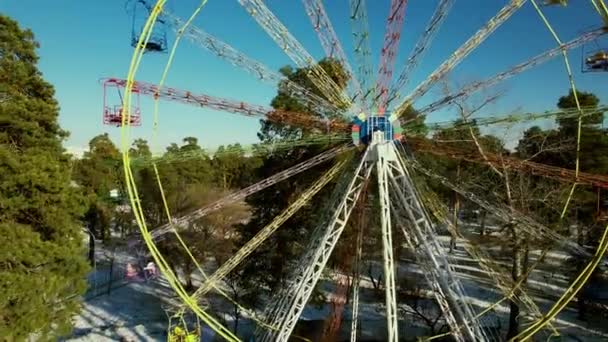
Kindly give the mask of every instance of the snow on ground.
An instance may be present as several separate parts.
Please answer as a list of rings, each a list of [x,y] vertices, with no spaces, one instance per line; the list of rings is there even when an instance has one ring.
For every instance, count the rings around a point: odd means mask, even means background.
[[[179,303],[175,295],[163,279],[135,282],[124,282],[124,268],[127,262],[142,264],[140,260],[124,251],[114,252],[113,279],[110,295],[106,294],[110,278],[108,261],[102,262],[110,253],[98,247],[97,256],[99,262],[96,270],[89,275],[92,290],[85,296],[86,301],[80,314],[74,318],[75,326],[74,334],[65,341],[162,341],[166,340],[168,320],[164,309]],[[464,250],[462,243],[458,243],[456,249],[449,254],[464,288],[468,301],[477,313],[504,297],[488,276]],[[569,278],[560,271],[568,255],[562,252],[549,252],[542,266],[531,274],[528,291],[542,312],[547,312],[569,284]],[[384,312],[384,290],[376,291],[366,269],[361,279],[359,341],[383,341],[386,337],[386,324]],[[599,320],[585,322],[578,320],[578,314],[572,305],[564,310],[553,323],[562,335],[562,341],[608,341],[608,327]],[[428,328],[420,318],[403,312],[410,311],[412,307],[400,302],[400,337],[430,335]],[[481,321],[487,326],[499,326],[503,337],[508,325],[508,303],[504,302]],[[209,309],[219,314],[229,327],[233,328],[232,305],[213,293],[208,300]],[[398,281],[413,281],[424,278],[424,269],[402,259],[398,264]],[[330,310],[329,303],[318,307],[311,305],[306,306],[301,317],[302,321],[322,323]],[[340,340],[349,340],[352,306],[347,304],[344,309]],[[247,338],[257,327],[245,316],[239,320],[238,337]],[[331,278],[335,274],[329,274],[328,279],[321,279],[321,289],[328,297],[336,287]],[[425,313],[432,316],[434,308],[431,299],[422,299],[419,303]],[[372,274],[376,280],[382,271],[382,261],[370,261]],[[449,237],[441,235],[440,242],[448,254]],[[204,267],[208,273],[217,267],[211,259]],[[204,341],[212,340],[212,333],[207,328],[203,337]],[[529,254],[533,261],[540,255],[536,250]],[[538,340],[547,340],[548,334],[537,334]],[[193,279],[195,285],[200,284],[200,277],[195,275]],[[498,262],[508,270],[508,263]]]
[[[549,251],[543,263],[530,274],[527,293],[532,297],[542,313],[547,312],[565,291],[570,284],[570,279],[564,274],[564,265],[569,255],[562,251]],[[488,277],[480,277],[480,270],[468,265],[474,265],[474,261],[464,250],[460,243],[450,256],[454,260],[467,265],[459,264],[455,266],[467,294],[467,300],[480,311],[501,299],[504,295],[498,292],[497,288]],[[588,323],[578,319],[578,311],[571,305],[562,311],[552,323],[562,335],[562,340],[603,341],[608,340],[608,330],[606,326],[595,323]],[[499,314],[501,323],[504,330],[508,325],[508,303],[505,302],[494,310]],[[450,239],[448,236],[439,236],[447,254]],[[541,251],[533,251],[530,253],[531,265],[539,256]],[[491,286],[483,288],[478,285],[485,282]],[[544,334],[538,334],[538,339]]]
[[[89,289],[84,297],[85,301],[79,315],[74,318],[74,330],[72,335],[64,340],[69,341],[118,341],[122,340],[143,341],[166,340],[167,318],[162,307],[167,304],[165,298],[171,298],[171,290],[157,281],[145,282],[143,278],[133,282],[126,281],[124,276],[127,262],[138,264],[138,259],[134,256],[119,248],[113,251],[105,250],[101,244],[97,243],[95,267],[88,277]],[[113,258],[114,262],[110,262],[109,258]]]
[[[81,314],[75,318],[75,328],[73,336],[66,341],[116,341],[122,338],[139,341],[161,340],[166,339],[167,318],[162,308],[163,302],[163,297],[169,295],[163,288],[156,283],[131,283],[114,290],[108,295],[102,295],[85,302]]]

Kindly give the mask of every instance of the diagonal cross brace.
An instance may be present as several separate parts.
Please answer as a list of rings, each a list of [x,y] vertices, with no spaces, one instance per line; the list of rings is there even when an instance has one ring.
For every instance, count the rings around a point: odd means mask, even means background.
[[[329,150],[261,181],[241,190],[235,192],[217,201],[199,209],[175,219],[170,223],[163,225],[152,231],[151,235],[153,239],[157,239],[173,230],[175,226],[183,225],[200,218],[212,212],[220,209],[229,204],[243,199],[252,194],[253,194],[315,166],[325,162],[350,149],[349,145],[342,145]]]
[[[432,266],[432,277],[438,282],[443,294],[448,302],[452,313],[460,326],[460,331],[464,336],[465,340],[476,341],[482,341],[487,339],[480,327],[474,324],[475,318],[472,310],[464,300],[465,296],[462,286],[454,274],[450,264],[437,239],[437,235],[427,214],[423,207],[413,183],[403,161],[399,156],[397,162],[391,164],[392,168],[389,174],[395,192],[410,221],[411,226],[419,238],[420,245]],[[390,148],[396,149],[392,142]]]
[[[369,148],[363,156],[347,189],[342,199],[335,208],[333,216],[327,226],[319,226],[315,231],[302,262],[296,270],[296,276],[291,285],[284,288],[277,297],[279,302],[269,307],[274,307],[270,315],[271,324],[279,327],[279,332],[268,331],[260,337],[260,341],[287,341],[297,322],[339,238],[361,193],[365,183],[371,172],[371,164],[366,158],[369,153]]]

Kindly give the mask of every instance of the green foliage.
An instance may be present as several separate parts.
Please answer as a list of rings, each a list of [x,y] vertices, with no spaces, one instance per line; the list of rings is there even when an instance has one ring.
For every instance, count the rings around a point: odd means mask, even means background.
[[[266,142],[285,139],[301,139],[316,132],[312,129],[304,129],[300,127],[293,127],[264,120],[260,120],[262,128],[258,134],[259,139]],[[334,113],[319,113],[308,107],[289,95],[289,94],[281,89],[285,88],[279,83],[278,92],[271,102],[271,106],[276,109],[303,113],[307,113],[315,117],[326,117],[338,120],[345,120],[342,112]],[[294,70],[289,66],[285,66],[279,70],[284,75],[291,81],[302,86],[317,95],[329,101],[326,95],[315,86],[308,76],[310,72],[309,68],[299,68]],[[348,81],[348,77],[346,72],[336,59],[326,58],[317,63],[342,90]]]
[[[260,166],[261,160],[255,156],[247,157],[244,150],[239,143],[232,145],[220,146],[214,154],[212,162],[212,166],[216,175],[216,179],[215,183],[220,185],[224,189],[242,188],[252,183],[255,178],[255,169]]]
[[[167,204],[173,215],[178,215],[194,208],[185,204],[190,200],[189,191],[194,187],[220,188],[227,190],[242,187],[251,183],[254,177],[253,171],[259,163],[258,159],[246,156],[244,151],[239,144],[220,147],[212,159],[199,145],[195,137],[185,137],[181,146],[173,142],[168,148],[163,157],[167,162],[159,163],[157,168],[161,183],[168,202]],[[137,167],[136,180],[146,219],[152,228],[162,224],[167,220],[156,174],[151,164],[142,164]],[[142,140],[135,140],[131,154],[148,158],[149,149],[146,142]],[[189,158],[179,158],[187,154]]]
[[[291,81],[307,89],[317,95],[329,101],[327,95],[317,88],[308,76],[311,72],[311,68],[299,68],[295,70],[290,66],[284,66],[279,71]],[[324,58],[318,62],[318,66],[322,68],[332,80],[341,89],[345,88],[349,79],[348,73],[344,69],[340,62],[332,58]],[[272,107],[276,109],[280,109],[303,112],[312,112],[312,110],[303,105],[286,93],[281,90],[283,88],[280,82],[278,94],[271,102]],[[337,117],[340,113],[314,113],[327,115],[331,117]]]
[[[92,138],[89,143],[89,151],[85,152],[82,158],[75,163],[74,180],[88,191],[102,198],[108,198],[110,190],[120,188],[122,177],[122,169],[120,161],[120,153],[114,144],[110,139],[107,133]]]
[[[187,227],[180,227],[180,235],[189,248],[193,255],[201,264],[209,258],[214,258],[219,265],[226,261],[234,252],[234,244],[237,239],[234,226],[248,220],[250,213],[249,207],[242,201],[225,206],[221,209],[192,222]],[[185,192],[168,194],[168,203],[173,204],[172,210],[185,213],[202,207],[227,196],[228,192],[210,185],[189,185]],[[196,271],[196,266],[179,242],[174,236],[169,236],[159,244],[160,252],[167,257],[173,269],[182,271],[184,275],[184,285],[189,289],[193,288],[190,273]]]
[[[17,23],[8,17],[0,15],[0,175],[0,282],[0,334],[3,340],[24,340],[33,333],[37,340],[53,340],[70,331],[72,316],[79,310],[79,295],[83,294],[86,287],[85,277],[88,270],[82,246],[82,236],[79,220],[85,209],[84,198],[76,187],[71,185],[71,160],[60,145],[68,133],[60,129],[58,122],[59,107],[55,100],[53,87],[43,79],[37,68],[38,57],[35,50],[38,46],[31,31],[20,29]]]
[[[243,288],[259,292],[266,288],[273,290],[285,283],[294,264],[301,256],[314,228],[323,222],[324,215],[319,214],[328,211],[331,193],[336,183],[330,183],[316,195],[313,201],[299,211],[279,229],[248,259],[246,264],[240,271],[239,282]],[[324,164],[313,168],[251,196],[247,200],[253,211],[251,221],[239,227],[241,245],[247,242],[263,227],[269,223],[299,197],[302,192],[306,189],[326,171],[329,165]],[[318,144],[281,150],[261,157],[262,164],[257,170],[257,179],[264,179],[319,154],[331,146]],[[304,138],[315,133],[313,130],[299,127],[292,127],[262,120],[258,136],[264,145],[287,140]],[[271,103],[274,109],[294,110],[317,117],[327,116],[339,119],[343,113],[316,113],[282,91],[279,85],[279,91]],[[326,98],[307,77],[308,69],[294,69],[285,67],[280,70],[287,78],[320,96]],[[345,88],[347,80],[346,73],[340,64],[331,59],[324,59],[318,63],[340,87]]]
[[[89,143],[89,151],[85,152],[82,158],[75,162],[73,179],[82,189],[89,199],[89,206],[84,218],[84,220],[90,232],[96,237],[106,240],[110,235],[110,224],[115,211],[115,207],[116,203],[110,197],[110,191],[114,189],[122,190],[122,171],[119,151],[106,133],[92,138]]]
[[[198,142],[197,138],[193,137],[187,137],[183,139],[183,145],[179,147],[178,153],[197,153],[201,156],[195,160],[179,161],[172,163],[163,174],[168,178],[177,180],[182,184],[192,184],[209,183],[213,178],[213,173],[209,156],[204,152]],[[168,149],[167,153],[173,153],[173,150]],[[171,171],[172,175],[168,174]]]
[[[245,152],[239,144],[220,147],[212,159],[200,146],[195,137],[185,137],[180,145],[174,143],[169,146],[163,157],[166,161],[157,165],[158,175],[150,162],[137,165],[135,174],[138,191],[148,227],[153,229],[167,222],[167,215],[157,177],[159,177],[165,197],[167,207],[173,217],[183,215],[226,196],[232,189],[242,187],[251,183],[254,176],[253,170],[258,166],[257,158],[245,156]],[[202,264],[209,258],[214,258],[221,264],[234,252],[233,243],[237,240],[233,226],[247,220],[250,214],[250,209],[244,202],[232,204],[180,228],[180,235],[196,259]],[[183,284],[189,290],[193,290],[191,274],[196,271],[196,266],[177,239],[172,235],[167,235],[159,244],[160,251],[166,257],[173,270],[183,275]],[[146,141],[139,139],[134,142],[130,152],[133,157],[140,157],[144,160],[151,158],[150,150]]]
[[[405,135],[416,135],[425,136],[428,132],[428,128],[425,123],[426,116],[421,114],[409,104],[403,111],[399,113],[395,113],[399,118],[399,122],[402,129]]]
[[[498,190],[503,186],[500,182],[496,182],[496,176],[493,172],[487,165],[476,163],[468,163],[460,159],[444,156],[424,155],[419,158],[435,172],[451,180],[460,185],[473,191],[477,191],[481,188],[488,190]],[[432,136],[432,140],[439,144],[450,148],[454,148],[465,154],[479,156],[480,153],[471,134],[471,130],[473,135],[485,153],[502,154],[508,154],[501,140],[491,135],[482,135],[479,129],[479,127],[472,125],[470,130],[457,128],[463,123],[462,120],[457,120],[455,124],[455,128],[445,129],[437,132]],[[428,186],[446,203],[453,203],[456,197],[453,191],[431,180]]]
[[[152,157],[152,152],[151,154],[150,148],[146,140],[139,138],[140,139],[135,139],[129,151],[131,157],[134,158],[141,158],[148,159]]]
[[[198,144],[197,138],[191,137],[185,137],[181,146],[175,143],[170,144],[164,156],[172,162],[160,164],[157,169],[159,178],[168,202],[167,204],[173,216],[183,212],[182,208],[185,194],[190,187],[202,184],[209,184],[215,179],[210,158]],[[153,228],[165,223],[167,218],[156,173],[151,164],[146,164],[137,168],[136,175],[140,198],[147,224]],[[133,153],[145,153],[147,146],[140,141],[138,149],[136,141]],[[177,157],[185,153],[194,154],[197,158],[182,159]]]
[[[576,142],[578,126],[577,118],[558,118],[559,129],[542,131],[539,127],[532,127],[526,131],[517,148],[518,155],[523,158],[532,158],[532,161],[574,170],[576,166]],[[608,174],[608,131],[597,126],[603,119],[603,112],[583,120],[580,139],[579,166],[581,171],[597,174]],[[566,216],[583,225],[593,225],[597,215],[597,196],[595,191],[586,187],[579,187],[575,193],[570,206],[571,210]],[[597,107],[599,103],[598,99],[593,93],[577,92],[581,107]],[[557,106],[562,109],[568,109],[577,108],[572,90],[568,95],[559,98]],[[562,206],[565,199],[565,195],[561,198]]]
[[[581,108],[593,107],[597,107],[599,103],[597,96],[591,93],[577,91],[577,96]],[[577,109],[576,99],[571,89],[568,95],[560,97],[557,104],[558,108],[563,109]],[[602,124],[604,113],[599,113],[583,117],[582,124],[585,126]],[[562,129],[574,130],[577,126],[577,118],[557,118],[558,123]]]

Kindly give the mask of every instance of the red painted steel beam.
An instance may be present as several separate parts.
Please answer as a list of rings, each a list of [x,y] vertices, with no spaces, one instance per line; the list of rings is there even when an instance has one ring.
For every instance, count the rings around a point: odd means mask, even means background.
[[[246,116],[263,118],[275,122],[303,128],[314,128],[331,132],[349,132],[350,126],[348,123],[318,118],[307,113],[294,112],[274,109],[270,107],[252,104],[232,99],[217,97],[169,87],[159,87],[154,84],[136,81],[133,86],[133,92],[159,99],[178,102],[182,103]],[[113,78],[108,78],[103,81],[107,84],[112,84],[124,88],[126,85],[127,81],[123,79]]]
[[[559,167],[525,160],[510,156],[503,156],[485,152],[486,159],[474,148],[468,149],[458,148],[444,144],[433,142],[427,139],[409,137],[406,141],[409,146],[415,151],[429,153],[436,155],[465,160],[471,162],[487,164],[489,161],[494,167],[501,168],[508,168],[523,172],[527,172],[533,175],[541,176],[553,179],[562,182],[584,184],[602,188],[608,189],[608,175],[600,175],[583,172],[579,172],[578,177],[574,170]]]
[[[383,46],[381,51],[380,62],[376,86],[376,99],[374,99],[374,103],[377,109],[379,115],[384,115],[389,93],[389,88],[392,78],[395,60],[400,41],[407,0],[392,0],[386,26]]]

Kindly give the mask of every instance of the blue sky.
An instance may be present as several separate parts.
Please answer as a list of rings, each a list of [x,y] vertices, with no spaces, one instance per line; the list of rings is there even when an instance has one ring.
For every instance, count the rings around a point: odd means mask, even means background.
[[[125,1],[67,1],[4,0],[0,5],[0,12],[15,18],[23,27],[32,28],[40,45],[40,67],[46,79],[54,84],[61,107],[60,122],[72,134],[65,144],[72,151],[82,150],[93,136],[108,131],[118,144],[118,128],[102,125],[102,89],[99,79],[106,76],[125,77],[131,57],[131,17],[125,12]],[[448,76],[453,85],[483,79],[555,46],[553,39],[529,2],[501,27]],[[265,105],[269,103],[276,91],[274,86],[264,83],[185,40],[180,45],[166,84],[178,88]],[[179,104],[162,102],[160,114],[160,137],[152,149],[161,150],[170,142],[180,142],[184,136],[197,136],[202,146],[213,148],[219,145],[237,142],[247,144],[257,142],[258,120]],[[194,24],[276,70],[285,64],[293,64],[235,0],[209,0]],[[487,107],[482,115],[497,115],[519,109],[530,111],[542,111],[555,108],[556,98],[568,92],[568,82],[562,59],[557,58],[541,66],[516,77],[491,90],[501,90],[507,92],[497,103]],[[411,90],[501,8],[508,1],[488,0],[458,0],[455,4],[422,62],[411,77],[407,90]],[[306,15],[301,0],[266,0],[266,4],[315,58],[321,59],[323,51]],[[581,34],[583,30],[600,25],[600,20],[593,10],[589,1],[572,1],[568,8],[554,7],[544,9],[564,42]],[[406,10],[404,27],[395,69],[397,74],[433,12],[436,1],[410,0]],[[372,50],[376,71],[389,5],[389,0],[367,0]],[[580,74],[581,50],[577,49],[569,52],[578,88],[596,93],[603,103],[608,103],[608,74]],[[348,55],[353,63],[347,0],[324,1],[327,11]],[[167,54],[146,54],[137,79],[157,83],[167,59]],[[143,126],[134,129],[134,137],[151,138],[152,99],[142,98]],[[169,5],[176,14],[186,18],[200,1],[183,0]],[[449,109],[430,115],[429,122],[446,120],[456,117]],[[419,107],[439,97],[442,90],[436,87],[417,103]],[[493,129],[495,134],[504,134],[503,128]],[[174,36],[168,31],[169,44],[173,44]]]

